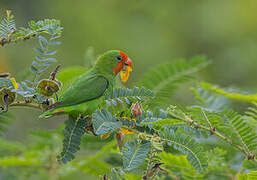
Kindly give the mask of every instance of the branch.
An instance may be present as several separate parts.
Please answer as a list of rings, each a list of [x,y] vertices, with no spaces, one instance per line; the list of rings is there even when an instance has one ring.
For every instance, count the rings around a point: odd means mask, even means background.
[[[33,33],[28,34],[22,37],[17,38],[13,39],[10,39],[0,38],[0,45],[3,46],[6,44],[14,43],[18,43],[18,42],[27,40],[37,36],[41,33],[39,32],[47,31],[45,30],[38,30],[40,31],[36,31]]]
[[[33,103],[34,102],[21,101],[17,101],[13,103],[9,106],[17,106],[26,107],[30,107],[42,110],[44,109],[42,107],[41,104]]]
[[[242,147],[238,145],[233,143],[233,141],[229,138],[225,136],[220,133],[215,129],[212,128],[214,127],[207,127],[198,123],[190,118],[191,117],[185,116],[185,119],[184,119],[180,117],[175,115],[176,114],[170,114],[174,117],[178,119],[188,123],[199,129],[205,130],[210,132],[215,135],[219,138],[223,140],[240,151],[248,157],[249,157],[249,153]],[[257,159],[256,158],[252,159],[256,162],[257,162]]]

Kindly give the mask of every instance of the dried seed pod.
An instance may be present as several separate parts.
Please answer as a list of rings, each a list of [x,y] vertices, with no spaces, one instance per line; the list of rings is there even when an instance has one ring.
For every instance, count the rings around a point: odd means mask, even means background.
[[[15,92],[11,92],[11,90],[3,88],[3,89],[0,90],[0,104],[4,106],[7,106],[13,103],[16,99],[16,94]]]
[[[0,73],[0,78],[6,78],[10,76],[10,73]]]
[[[115,136],[115,137],[117,141],[118,146],[120,150],[121,151],[122,151],[124,143],[124,137],[125,137],[123,133],[120,131],[121,132],[117,132]]]
[[[138,118],[137,117],[142,115],[142,111],[139,103],[137,102],[133,104],[132,103],[131,109],[131,113],[134,118]]]
[[[58,83],[56,81],[47,79],[42,79],[38,84],[37,89],[38,87],[40,89],[40,93],[45,96],[51,96],[55,93],[59,91],[60,88]]]

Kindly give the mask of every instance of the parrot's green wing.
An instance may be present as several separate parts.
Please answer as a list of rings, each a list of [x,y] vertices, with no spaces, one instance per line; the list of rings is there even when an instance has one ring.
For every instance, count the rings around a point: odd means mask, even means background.
[[[59,104],[58,102],[58,107],[74,105],[90,101],[102,96],[108,88],[109,86],[109,81],[104,77],[98,74],[93,72],[89,72],[84,75],[81,76],[77,79],[75,81],[64,93],[61,97]]]

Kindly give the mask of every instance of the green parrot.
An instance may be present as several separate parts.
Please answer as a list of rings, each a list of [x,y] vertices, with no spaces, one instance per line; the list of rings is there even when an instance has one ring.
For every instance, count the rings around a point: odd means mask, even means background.
[[[39,117],[42,118],[46,118],[62,114],[68,114],[74,116],[84,116],[91,115],[99,106],[104,100],[104,95],[110,92],[114,85],[114,80],[117,75],[121,72],[121,78],[124,83],[128,79],[129,73],[132,69],[132,62],[125,53],[118,50],[111,50],[98,57],[95,66],[88,71],[77,78],[65,92],[64,91],[58,102],[48,107],[46,111]],[[127,73],[123,73],[124,70]]]

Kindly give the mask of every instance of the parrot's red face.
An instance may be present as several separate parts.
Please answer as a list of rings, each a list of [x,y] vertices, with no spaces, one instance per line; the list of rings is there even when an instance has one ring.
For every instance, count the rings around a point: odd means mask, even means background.
[[[120,56],[116,57],[117,61],[118,61],[116,65],[113,70],[113,71],[115,74],[116,75],[120,72],[121,72],[121,79],[124,82],[126,82],[129,76],[129,74],[132,70],[133,63],[132,62],[125,53],[124,53],[120,51]],[[120,71],[124,71],[125,72],[122,72]]]

